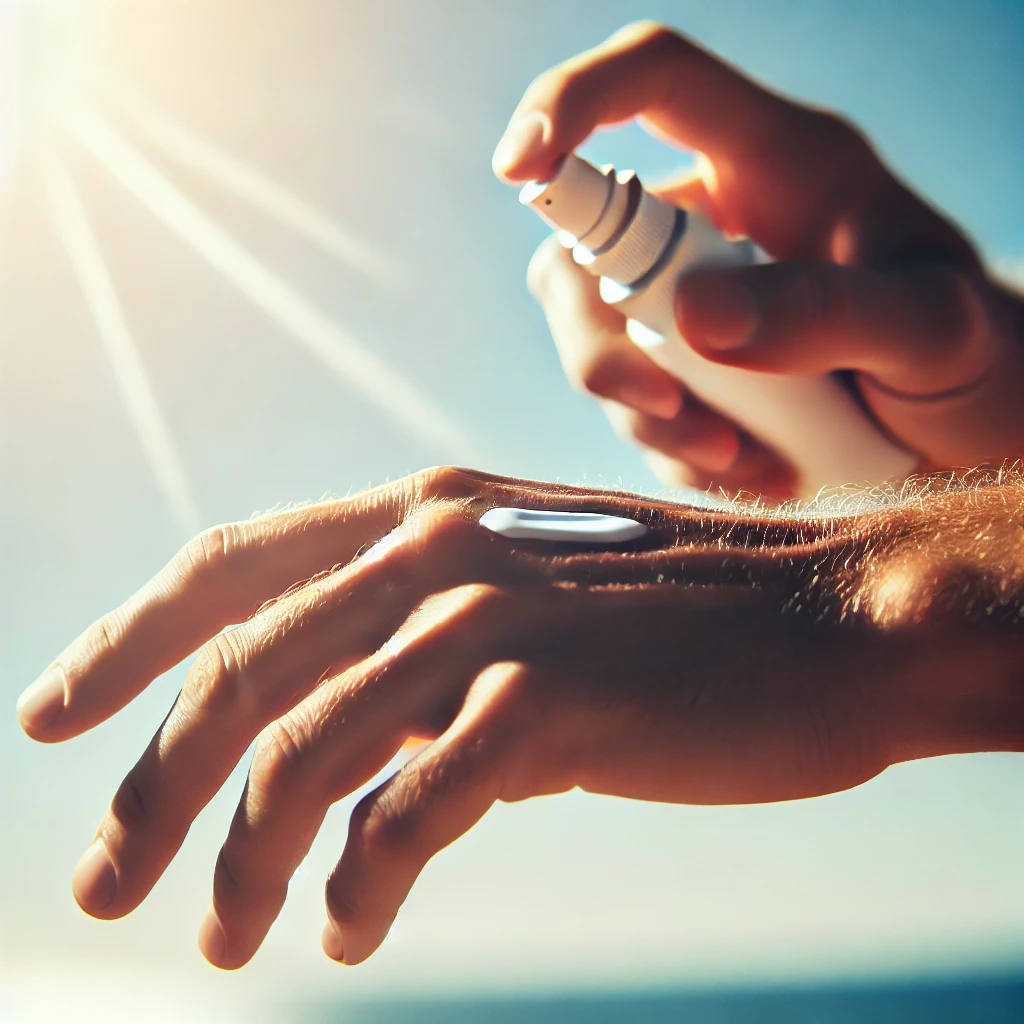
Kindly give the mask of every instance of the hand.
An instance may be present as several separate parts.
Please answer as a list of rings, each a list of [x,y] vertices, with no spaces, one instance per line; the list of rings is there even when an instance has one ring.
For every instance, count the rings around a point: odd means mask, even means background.
[[[930,521],[915,509],[820,522],[716,513],[638,498],[445,469],[425,472],[363,495],[209,530],[188,544],[148,585],[69,646],[18,704],[23,728],[38,741],[63,741],[104,721],[192,650],[202,647],[168,716],[122,784],[72,879],[83,910],[99,918],[123,917],[144,899],[177,851],[196,815],[218,790],[254,737],[258,737],[248,779],[214,873],[212,907],[199,933],[202,952],[218,967],[237,968],[252,958],[282,906],[290,877],[304,857],[330,805],[374,777],[412,735],[434,741],[355,807],[345,851],[327,884],[326,952],[339,961],[358,963],[377,949],[425,861],[472,826],[493,803],[573,788],[650,800],[707,803],[767,801],[809,796],[857,785],[896,760],[959,749],[1003,749],[1018,742],[1019,724],[989,683],[1011,660],[994,632],[979,670],[979,642],[959,618],[937,630],[925,613],[947,590],[942,567],[957,567],[956,528],[931,562],[919,537],[952,520],[957,496],[943,496]],[[618,552],[507,540],[478,526],[479,514],[495,505],[618,512],[646,522],[649,534]],[[992,507],[1006,520],[1005,500],[962,505],[964,538],[996,530]],[[955,574],[955,594],[976,593]]]
[[[517,108],[494,158],[495,171],[510,183],[550,178],[558,157],[580,145],[595,129],[638,117],[653,133],[699,152],[700,174],[665,184],[660,193],[680,205],[699,208],[726,233],[752,237],[777,260],[777,264],[691,274],[679,288],[677,314],[681,333],[700,354],[723,364],[778,373],[814,375],[848,369],[864,401],[881,425],[933,467],[972,466],[1024,455],[1024,301],[989,280],[970,244],[956,228],[898,181],[855,129],[830,113],[799,105],[765,89],[664,26],[640,22],[535,79]],[[666,482],[751,490],[777,497],[791,496],[793,473],[780,458],[737,429],[727,418],[704,406],[628,341],[622,316],[599,301],[596,284],[552,238],[541,246],[530,265],[528,284],[542,305],[569,380],[600,398],[616,430],[639,445]]]

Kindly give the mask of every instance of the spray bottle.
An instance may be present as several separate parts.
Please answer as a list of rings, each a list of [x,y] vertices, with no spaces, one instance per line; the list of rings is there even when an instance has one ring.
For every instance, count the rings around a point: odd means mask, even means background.
[[[699,269],[739,266],[757,262],[757,250],[749,240],[726,240],[700,212],[678,208],[646,192],[634,172],[597,168],[573,153],[563,157],[550,181],[527,183],[519,198],[559,232],[560,241],[572,248],[574,260],[600,279],[600,297],[627,316],[627,334],[635,344],[709,406],[723,414],[794,465],[799,496],[810,497],[823,488],[852,483],[878,483],[907,476],[917,465],[917,458],[884,435],[841,381],[831,375],[805,376],[771,374],[715,364],[695,352],[679,334],[674,309],[675,292],[683,275]]]

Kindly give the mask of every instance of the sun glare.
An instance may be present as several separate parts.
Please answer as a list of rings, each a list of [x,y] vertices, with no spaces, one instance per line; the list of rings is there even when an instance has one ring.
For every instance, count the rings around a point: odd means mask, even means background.
[[[198,206],[166,170],[148,161],[129,139],[141,136],[167,157],[304,239],[349,271],[392,288],[401,283],[400,267],[278,181],[150,108],[137,98],[131,82],[109,81],[98,57],[97,14],[110,0],[0,0],[0,203],[12,190],[3,188],[17,168],[38,177],[44,189],[54,226],[83,298],[86,311],[119,390],[127,418],[174,521],[182,531],[192,531],[203,519],[174,438],[174,426],[163,414],[146,371],[145,324],[129,324],[103,253],[103,240],[91,224],[85,190],[76,187],[66,155],[72,145],[89,153],[132,202],[138,202],[194,250],[194,255],[262,312],[286,339],[299,343],[347,388],[362,393],[393,423],[433,451],[434,461],[479,461],[480,456],[468,439],[473,435],[395,368],[316,307],[296,287],[240,244],[212,215]],[[108,118],[104,108],[121,117]]]
[[[0,0],[0,181],[5,180],[46,130],[47,117],[55,102],[60,102],[76,89],[88,38],[88,20],[102,0]]]
[[[10,174],[13,167],[16,136],[15,105],[16,56],[14,14],[14,0],[0,0],[0,185],[4,182]]]

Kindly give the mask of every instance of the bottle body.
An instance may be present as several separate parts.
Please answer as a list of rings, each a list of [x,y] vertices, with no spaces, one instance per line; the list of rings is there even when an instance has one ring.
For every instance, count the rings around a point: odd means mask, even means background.
[[[720,365],[700,356],[680,335],[673,306],[680,279],[695,270],[747,265],[757,261],[754,246],[748,241],[728,241],[700,212],[680,210],[644,191],[634,173],[597,168],[569,153],[550,182],[526,185],[519,198],[560,231],[579,265],[601,278],[601,298],[627,316],[627,334],[650,358],[683,383],[688,390],[793,464],[799,496],[808,497],[827,487],[902,479],[915,469],[917,458],[886,436],[837,377],[769,374]]]
[[[695,270],[744,265],[754,262],[754,249],[749,243],[728,241],[697,212],[688,211],[686,229],[656,275],[634,289],[608,278],[602,279],[601,297],[627,316],[627,335],[654,361],[684,384],[690,392],[790,461],[796,470],[799,494],[810,497],[824,488],[851,483],[878,483],[906,477],[916,466],[917,458],[884,435],[844,384],[834,375],[802,376],[763,373],[717,364],[699,355],[680,335],[673,305],[680,279]]]

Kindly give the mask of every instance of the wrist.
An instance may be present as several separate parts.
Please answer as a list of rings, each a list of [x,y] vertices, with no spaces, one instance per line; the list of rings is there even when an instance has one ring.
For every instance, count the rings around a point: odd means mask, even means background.
[[[959,483],[953,493],[925,494],[910,505],[880,513],[865,525],[863,555],[850,586],[848,603],[864,626],[879,642],[891,648],[887,686],[880,696],[893,762],[941,754],[1003,750],[1024,750],[1024,520],[1024,487],[1017,483],[975,487],[968,481]]]

